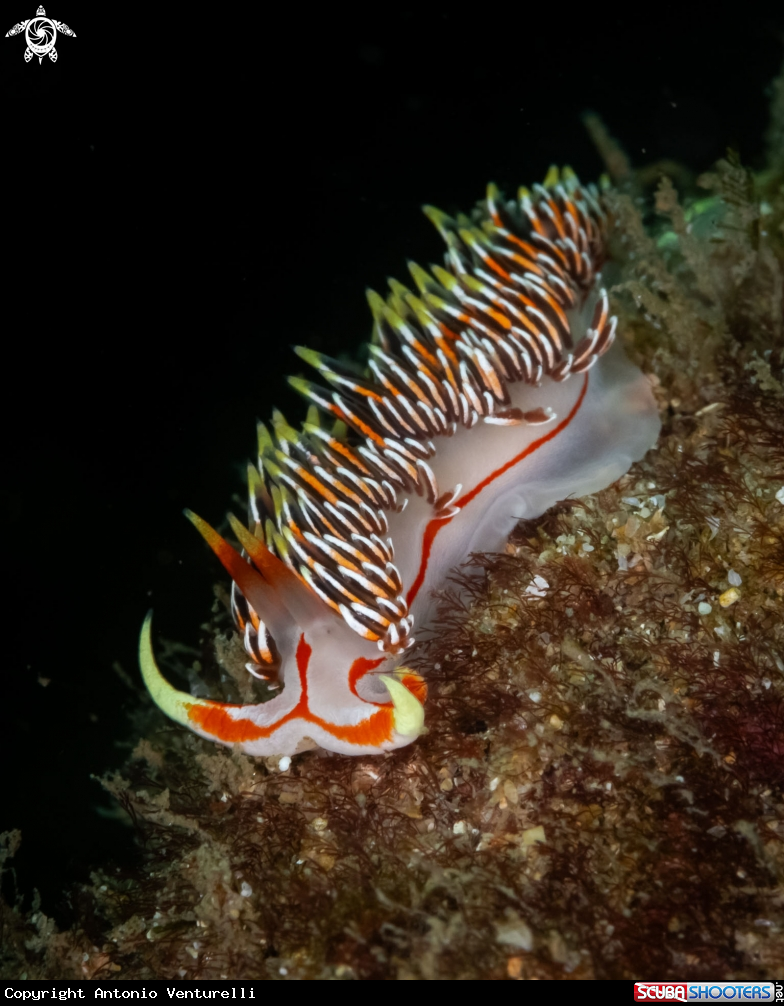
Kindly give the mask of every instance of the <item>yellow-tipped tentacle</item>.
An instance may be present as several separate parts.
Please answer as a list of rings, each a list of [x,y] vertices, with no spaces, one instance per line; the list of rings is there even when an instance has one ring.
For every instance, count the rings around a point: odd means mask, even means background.
[[[152,611],[148,611],[142,627],[139,646],[139,659],[142,676],[149,693],[158,707],[175,722],[193,728],[188,712],[194,705],[207,707],[214,704],[177,690],[163,677],[157,665],[152,648],[151,629]]]
[[[402,736],[414,739],[420,735],[424,728],[424,706],[401,681],[397,676],[385,675],[380,675],[388,690],[394,709],[394,718],[395,730]]]

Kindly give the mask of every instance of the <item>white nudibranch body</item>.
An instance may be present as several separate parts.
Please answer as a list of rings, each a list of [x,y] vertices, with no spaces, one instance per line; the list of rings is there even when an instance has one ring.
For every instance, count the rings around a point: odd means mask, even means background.
[[[388,299],[369,294],[374,323],[368,367],[363,374],[306,349],[296,350],[333,389],[291,379],[313,405],[302,430],[295,430],[276,412],[270,428],[260,425],[258,465],[249,468],[249,529],[231,517],[241,554],[195,514],[187,513],[232,577],[232,610],[247,651],[249,672],[283,686],[272,699],[255,705],[222,704],[178,692],[161,676],[152,653],[149,615],[142,630],[139,661],[150,694],[165,713],[200,735],[257,755],[290,755],[315,745],[342,754],[380,753],[412,742],[424,729],[425,678],[404,666],[404,655],[432,619],[432,592],[469,553],[499,549],[519,519],[537,517],[561,498],[595,492],[617,479],[655,443],[661,426],[649,382],[614,343],[615,325],[601,281],[606,220],[595,187],[581,187],[572,171],[551,169],[543,186],[520,190],[517,201],[503,201],[493,185],[473,218],[452,218],[427,207],[447,246],[445,268],[410,266],[416,293],[391,280]]]

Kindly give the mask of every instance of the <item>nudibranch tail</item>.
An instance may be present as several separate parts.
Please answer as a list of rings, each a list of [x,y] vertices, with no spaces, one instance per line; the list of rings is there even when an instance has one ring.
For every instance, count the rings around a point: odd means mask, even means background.
[[[147,622],[142,635],[142,670],[152,695],[167,714],[203,735],[256,754],[288,754],[314,744],[343,753],[380,752],[409,743],[423,731],[424,680],[400,664],[432,614],[432,591],[467,553],[499,548],[519,518],[536,516],[563,497],[596,491],[620,476],[654,444],[660,427],[650,384],[615,345],[616,325],[601,279],[607,222],[598,190],[581,185],[572,171],[552,168],[541,185],[520,189],[517,200],[506,200],[493,184],[471,218],[424,208],[446,243],[444,267],[409,264],[413,290],[393,280],[386,300],[372,290],[367,296],[374,323],[364,371],[302,347],[295,350],[324,383],[289,379],[309,403],[307,422],[297,431],[275,410],[270,426],[258,424],[258,463],[249,467],[248,527],[229,517],[241,554],[202,519],[187,513],[232,578],[232,614],[243,639],[251,673],[283,688],[268,702],[242,707],[191,699],[167,685],[154,664]]]

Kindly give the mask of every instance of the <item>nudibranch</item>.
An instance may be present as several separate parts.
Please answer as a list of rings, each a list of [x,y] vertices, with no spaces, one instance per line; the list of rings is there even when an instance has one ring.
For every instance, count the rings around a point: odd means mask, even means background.
[[[238,705],[198,698],[174,689],[159,672],[152,650],[149,614],[140,641],[141,673],[154,700],[167,715],[200,735],[257,756],[290,755],[314,746],[349,755],[380,753],[411,743],[423,731],[426,680],[404,664],[417,632],[432,626],[434,590],[469,553],[499,549],[519,519],[537,517],[561,498],[598,491],[618,478],[655,443],[661,425],[649,382],[614,343],[616,327],[601,280],[607,220],[598,189],[581,185],[571,169],[551,169],[542,185],[520,190],[517,200],[505,200],[493,184],[474,215],[452,218],[430,206],[424,209],[446,243],[445,267],[409,265],[415,291],[393,280],[387,298],[368,293],[374,326],[364,371],[303,348],[295,349],[331,389],[296,377],[290,382],[310,403],[307,422],[297,431],[278,413],[258,430],[258,464],[249,466],[249,528],[230,516],[239,552],[200,517],[187,513],[232,578],[232,611],[248,655],[248,670],[279,688],[272,698],[258,704]]]

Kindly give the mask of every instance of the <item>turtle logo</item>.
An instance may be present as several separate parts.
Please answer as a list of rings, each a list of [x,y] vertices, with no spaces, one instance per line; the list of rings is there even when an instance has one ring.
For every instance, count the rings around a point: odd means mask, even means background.
[[[76,37],[75,32],[64,23],[47,17],[43,6],[39,6],[34,18],[18,23],[6,33],[6,37],[14,36],[24,31],[27,45],[24,55],[25,62],[30,62],[34,56],[38,56],[40,64],[47,53],[52,62],[56,62],[58,55],[55,45],[58,30],[65,35]]]

